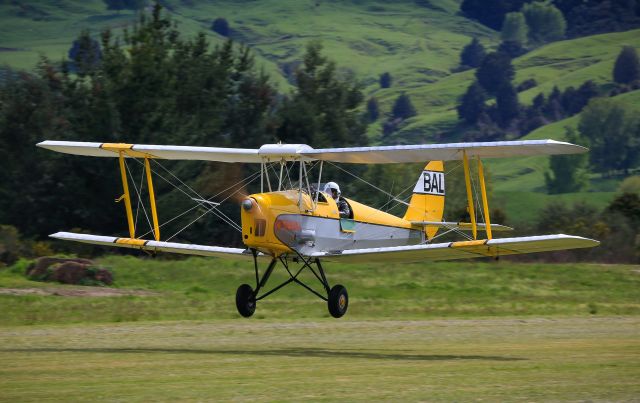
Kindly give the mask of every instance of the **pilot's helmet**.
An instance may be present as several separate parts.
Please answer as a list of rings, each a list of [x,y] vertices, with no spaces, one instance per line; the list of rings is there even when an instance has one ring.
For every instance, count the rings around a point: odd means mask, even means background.
[[[334,182],[329,182],[325,184],[324,188],[324,192],[330,195],[333,197],[332,190],[336,190],[337,194],[336,199],[341,195],[341,192],[338,184]]]

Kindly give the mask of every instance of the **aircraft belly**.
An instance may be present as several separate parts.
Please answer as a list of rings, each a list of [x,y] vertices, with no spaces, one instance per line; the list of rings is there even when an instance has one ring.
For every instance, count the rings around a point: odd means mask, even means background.
[[[285,231],[276,228],[276,235],[281,241],[302,254],[306,255],[316,252],[339,251],[351,249],[358,249],[414,245],[419,244],[422,240],[422,232],[418,230],[359,222],[355,222],[355,226],[351,232],[341,232],[340,220],[331,218],[318,217],[299,215],[280,215],[277,219],[286,222],[296,222],[299,226],[294,227],[296,231]]]

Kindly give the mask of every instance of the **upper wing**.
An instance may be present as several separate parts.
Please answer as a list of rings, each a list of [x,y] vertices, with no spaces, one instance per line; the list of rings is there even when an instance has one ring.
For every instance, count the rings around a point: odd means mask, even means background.
[[[261,162],[261,158],[258,153],[258,149],[222,148],[218,147],[203,147],[160,145],[146,145],[111,143],[74,142],[64,141],[52,141],[48,140],[37,144],[36,146],[63,153],[99,157],[118,157],[121,150],[126,157],[152,158],[174,160],[195,160],[229,162]]]
[[[482,142],[365,147],[314,149],[306,145],[298,144],[267,144],[257,149],[160,145],[151,145],[57,141],[43,141],[36,146],[59,152],[71,154],[102,157],[117,157],[122,152],[125,157],[153,158],[177,160],[193,160],[258,163],[265,161],[319,160],[347,163],[377,164],[459,160],[463,159],[463,151],[470,157],[492,158],[515,157],[538,155],[572,154],[586,152],[586,148],[569,143],[550,140],[527,140],[520,141]]]
[[[314,159],[345,163],[352,163],[375,164],[462,160],[464,150],[468,157],[493,158],[516,157],[539,155],[572,154],[586,152],[587,148],[569,143],[552,140],[525,140],[523,141],[511,141],[489,142],[459,143],[365,147],[316,149],[301,153]]]
[[[554,235],[508,238],[496,239],[407,246],[346,250],[338,253],[324,252],[315,253],[311,256],[329,261],[352,262],[380,262],[384,261],[401,262],[418,262],[472,258],[479,257],[497,257],[507,255],[522,254],[538,252],[593,247],[599,245],[598,241],[582,237],[560,234]]]
[[[83,234],[64,232],[59,232],[49,236],[57,239],[66,240],[98,245],[135,249],[146,250],[154,252],[159,251],[182,254],[219,257],[232,258],[252,258],[252,253],[244,249],[179,243],[114,237]]]

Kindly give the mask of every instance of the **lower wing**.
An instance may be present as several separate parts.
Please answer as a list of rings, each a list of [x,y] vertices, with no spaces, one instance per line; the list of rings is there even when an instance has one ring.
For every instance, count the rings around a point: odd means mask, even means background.
[[[598,241],[577,236],[558,234],[553,235],[522,237],[442,243],[392,247],[361,249],[348,250],[333,252],[315,252],[312,257],[324,259],[322,260],[341,262],[378,262],[382,261],[401,262],[415,262],[445,260],[462,259],[481,257],[493,257],[540,252],[593,247],[600,245]]]
[[[243,249],[180,243],[115,237],[83,234],[64,232],[53,233],[50,237],[63,240],[74,241],[91,244],[116,247],[144,250],[155,252],[159,251],[182,254],[231,258],[251,258],[252,254],[249,250]]]
[[[462,259],[481,257],[493,257],[540,252],[593,247],[600,245],[598,241],[582,237],[559,234],[551,235],[454,242],[393,247],[358,249],[330,252],[315,252],[309,257],[320,258],[327,261],[348,262],[379,262],[383,261],[402,262],[415,262],[445,260]],[[98,245],[144,250],[155,252],[159,251],[172,253],[229,258],[252,258],[252,253],[246,249],[135,239],[62,232],[51,234],[53,238]]]

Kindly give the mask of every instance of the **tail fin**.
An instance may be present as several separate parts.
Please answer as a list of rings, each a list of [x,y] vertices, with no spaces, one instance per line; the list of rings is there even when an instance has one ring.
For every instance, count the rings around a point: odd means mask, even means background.
[[[404,219],[410,221],[434,221],[438,222],[442,220],[444,210],[445,194],[444,165],[442,161],[431,161],[426,166],[420,176],[414,188],[413,193],[409,205],[405,214]],[[431,239],[438,231],[438,226],[425,226],[425,231],[427,239]]]

